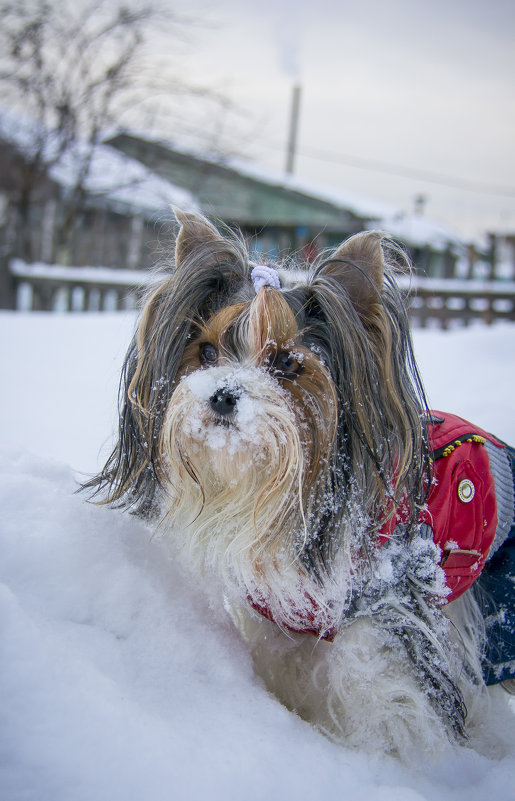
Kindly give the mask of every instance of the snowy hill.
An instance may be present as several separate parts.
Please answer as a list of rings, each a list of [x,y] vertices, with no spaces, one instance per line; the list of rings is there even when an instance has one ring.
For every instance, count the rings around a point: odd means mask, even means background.
[[[0,317],[4,389],[0,397],[3,424],[1,473],[0,574],[0,682],[2,702],[0,796],[11,801],[194,801],[286,801],[360,799],[383,801],[512,801],[515,772],[515,718],[507,694],[494,692],[492,713],[472,748],[449,748],[435,764],[421,754],[419,764],[407,768],[390,759],[372,758],[334,745],[271,698],[253,673],[247,649],[228,621],[216,619],[202,596],[174,562],[172,545],[126,514],[92,506],[74,493],[79,471],[93,472],[107,452],[113,426],[119,368],[134,325],[133,315],[28,315],[4,313]],[[416,348],[431,403],[470,418],[508,441],[515,442],[513,354],[515,350],[515,325],[445,333],[430,331],[416,333]]]

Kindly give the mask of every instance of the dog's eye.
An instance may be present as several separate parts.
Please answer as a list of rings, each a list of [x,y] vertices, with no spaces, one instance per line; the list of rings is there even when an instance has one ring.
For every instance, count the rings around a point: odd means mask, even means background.
[[[273,365],[275,373],[284,378],[292,379],[298,376],[302,370],[302,365],[298,358],[293,354],[285,351],[279,351],[274,360]]]
[[[216,347],[209,343],[205,343],[200,345],[199,354],[199,359],[202,365],[206,366],[210,366],[216,364],[218,360],[218,351]]]

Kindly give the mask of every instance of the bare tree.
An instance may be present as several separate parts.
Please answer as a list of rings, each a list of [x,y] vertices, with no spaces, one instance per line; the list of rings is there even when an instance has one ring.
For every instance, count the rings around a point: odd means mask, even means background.
[[[0,0],[0,85],[5,105],[31,117],[30,138],[25,142],[24,167],[20,174],[17,190],[19,213],[27,216],[33,193],[52,167],[73,152],[73,178],[67,194],[66,213],[60,221],[60,236],[64,239],[83,196],[95,149],[107,131],[116,127],[124,112],[138,104],[149,113],[152,99],[163,101],[163,96],[191,95],[205,97],[209,94],[204,88],[191,86],[165,68],[148,70],[148,46],[153,34],[165,24],[171,26],[170,42],[180,39],[180,21],[157,6],[155,0],[138,3],[132,0],[56,0]]]

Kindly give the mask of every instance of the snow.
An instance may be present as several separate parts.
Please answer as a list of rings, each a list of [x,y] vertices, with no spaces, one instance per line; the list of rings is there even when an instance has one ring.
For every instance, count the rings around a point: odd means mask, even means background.
[[[118,285],[140,287],[150,284],[155,278],[153,273],[147,270],[132,270],[94,266],[72,267],[60,265],[52,265],[40,262],[27,263],[19,259],[12,259],[9,263],[10,272],[20,278],[42,278],[60,281],[75,281],[79,284],[86,283]]]
[[[377,227],[379,227],[388,233],[393,238],[411,245],[421,247],[430,244],[434,249],[443,251],[450,245],[459,245],[463,246],[457,234],[444,225],[419,214],[397,214],[382,216]]]
[[[437,293],[443,293],[450,294],[455,293],[459,295],[468,294],[474,295],[478,297],[499,294],[510,294],[515,296],[515,281],[505,280],[497,280],[493,281],[477,279],[473,280],[462,278],[449,279],[447,278],[425,278],[414,275],[412,276],[401,276],[396,279],[399,286],[404,289],[410,289],[415,295],[417,290],[428,290]]]
[[[74,492],[81,471],[92,472],[105,460],[115,420],[115,402],[120,366],[136,320],[132,314],[20,314],[0,313],[3,390],[0,400],[3,424],[1,473],[0,614],[2,725],[0,729],[0,795],[10,801],[130,801],[182,799],[300,801],[364,798],[377,801],[512,801],[515,770],[515,728],[507,694],[494,693],[491,719],[485,722],[481,753],[471,748],[448,748],[436,763],[421,754],[419,764],[407,767],[391,759],[374,758],[334,745],[280,705],[254,676],[247,649],[230,623],[216,617],[199,591],[171,558],[168,543],[129,515],[88,504]],[[450,331],[415,331],[416,349],[431,404],[469,418],[508,441],[515,442],[513,354],[515,350],[515,325]]]
[[[188,392],[192,400],[191,407],[184,428],[187,434],[200,445],[206,445],[212,450],[222,450],[232,455],[239,451],[248,452],[252,445],[252,458],[256,459],[261,453],[265,454],[263,437],[264,425],[263,416],[256,398],[263,397],[270,393],[271,379],[259,369],[251,368],[233,370],[222,367],[214,367],[209,370],[195,372],[185,377],[181,389]],[[220,426],[205,419],[205,403],[218,392],[225,391],[241,394],[235,412],[236,425],[231,427]]]

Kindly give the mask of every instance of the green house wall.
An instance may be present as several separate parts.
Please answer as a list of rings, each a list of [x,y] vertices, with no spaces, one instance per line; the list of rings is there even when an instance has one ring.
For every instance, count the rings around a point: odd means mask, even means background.
[[[310,235],[324,230],[328,233],[346,235],[363,229],[363,219],[350,210],[276,182],[241,173],[231,168],[172,150],[158,143],[150,142],[122,133],[108,143],[119,148],[174,184],[189,190],[197,197],[204,212],[248,229],[273,226],[286,227],[306,226]]]

